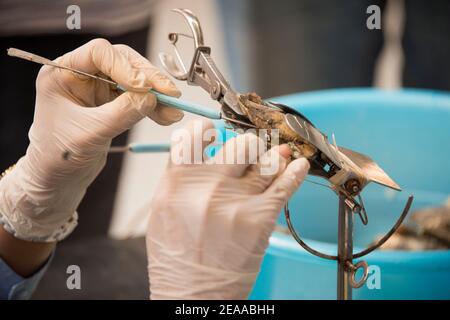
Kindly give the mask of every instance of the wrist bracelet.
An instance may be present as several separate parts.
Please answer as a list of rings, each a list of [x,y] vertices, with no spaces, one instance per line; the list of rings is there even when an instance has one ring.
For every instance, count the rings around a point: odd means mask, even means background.
[[[3,178],[15,168],[16,164],[15,164],[11,166],[1,173],[0,177],[0,181]]]

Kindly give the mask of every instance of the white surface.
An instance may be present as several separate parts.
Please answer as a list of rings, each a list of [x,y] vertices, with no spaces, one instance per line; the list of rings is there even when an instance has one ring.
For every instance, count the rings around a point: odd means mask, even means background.
[[[403,32],[405,19],[404,14],[404,0],[389,0],[382,18],[382,25],[385,42],[377,62],[375,69],[374,86],[386,89],[399,89],[402,85],[402,73],[404,62],[401,44],[401,39]]]

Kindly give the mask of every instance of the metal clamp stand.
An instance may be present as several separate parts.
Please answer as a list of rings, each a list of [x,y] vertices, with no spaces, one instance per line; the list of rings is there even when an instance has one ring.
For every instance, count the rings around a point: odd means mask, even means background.
[[[290,212],[287,203],[284,209],[287,224],[290,231],[295,240],[307,251],[312,254],[321,258],[331,260],[336,260],[338,264],[337,273],[337,299],[342,300],[352,300],[352,288],[360,288],[366,282],[368,275],[368,265],[366,261],[360,261],[353,265],[353,260],[366,255],[383,245],[398,228],[401,224],[409,211],[413,200],[413,196],[409,196],[408,200],[399,218],[391,230],[376,243],[366,249],[354,254],[353,251],[353,216],[356,212],[347,204],[345,195],[339,194],[338,240],[338,255],[330,255],[322,253],[312,248],[302,240],[293,226],[290,217]],[[363,270],[363,276],[358,280],[355,279],[358,268]]]
[[[353,260],[353,213],[345,202],[345,196],[340,195],[339,200],[338,235],[338,262],[337,285],[337,300],[352,300],[352,288],[359,288],[366,282],[368,275],[368,265],[366,261],[361,261],[354,265]],[[358,268],[363,268],[363,277],[358,281],[355,279]]]
[[[398,228],[408,212],[412,202],[412,195],[409,199],[401,216],[393,228],[376,244],[354,255],[353,253],[353,214],[358,214],[364,225],[368,223],[367,214],[360,193],[365,185],[371,181],[375,182],[395,190],[400,190],[399,186],[367,156],[338,146],[334,140],[334,146],[328,143],[328,138],[300,113],[286,106],[275,104],[277,110],[285,112],[285,124],[303,140],[312,145],[320,151],[314,159],[309,160],[314,165],[309,173],[329,180],[339,174],[330,188],[339,195],[339,226],[338,255],[334,256],[321,253],[311,248],[302,241],[291,224],[288,203],[285,207],[286,220],[291,233],[298,243],[307,251],[322,258],[338,261],[338,299],[352,299],[352,288],[359,288],[364,284],[367,278],[368,267],[366,261],[361,261],[354,265],[353,260],[369,253],[383,244]],[[229,84],[214,63],[210,55],[210,48],[204,45],[203,36],[199,20],[192,12],[186,9],[174,9],[173,11],[182,15],[190,28],[191,34],[177,33],[169,33],[169,39],[175,49],[175,56],[164,53],[160,53],[160,60],[167,71],[176,79],[186,81],[191,85],[198,85],[208,92],[213,99],[221,103],[223,113],[220,118],[249,127],[256,127],[251,123],[247,123],[248,118],[239,105],[238,101],[239,93],[232,90]],[[191,38],[194,42],[195,54],[189,68],[183,63],[176,45],[180,36]],[[361,268],[365,271],[363,276],[358,282],[355,278],[356,271]],[[368,176],[364,170],[365,167],[370,167],[373,172]],[[343,155],[347,161],[342,160]]]

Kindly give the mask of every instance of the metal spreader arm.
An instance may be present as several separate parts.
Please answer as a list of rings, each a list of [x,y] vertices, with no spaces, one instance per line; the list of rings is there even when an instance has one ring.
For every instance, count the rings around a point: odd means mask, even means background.
[[[238,93],[231,88],[229,83],[217,67],[210,55],[211,53],[211,48],[203,44],[203,33],[199,22],[192,12],[186,9],[173,9],[173,11],[183,16],[187,23],[193,35],[186,35],[182,33],[170,32],[169,39],[174,48],[175,56],[167,53],[160,53],[159,56],[162,63],[167,72],[177,79],[182,80],[186,80],[188,84],[192,85],[199,86],[209,93],[212,98],[217,101],[223,106],[225,105],[230,108],[237,115],[242,116],[244,114],[237,102]],[[182,60],[178,51],[177,44],[179,36],[186,36],[193,39],[195,50],[189,67],[186,66]]]

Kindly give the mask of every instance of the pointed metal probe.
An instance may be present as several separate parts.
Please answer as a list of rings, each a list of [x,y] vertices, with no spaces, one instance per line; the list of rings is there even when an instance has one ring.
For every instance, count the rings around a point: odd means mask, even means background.
[[[225,116],[219,111],[189,102],[157,92],[153,90],[149,90],[149,92],[155,95],[160,103],[191,113],[211,119],[219,120],[223,119],[227,121],[232,122],[249,127],[256,128],[253,124],[248,123],[234,119]],[[108,79],[79,70],[62,65],[41,56],[15,48],[9,48],[6,53],[10,56],[19,58],[40,64],[54,67],[66,70],[107,83],[122,91],[128,91],[124,87],[112,80]]]

